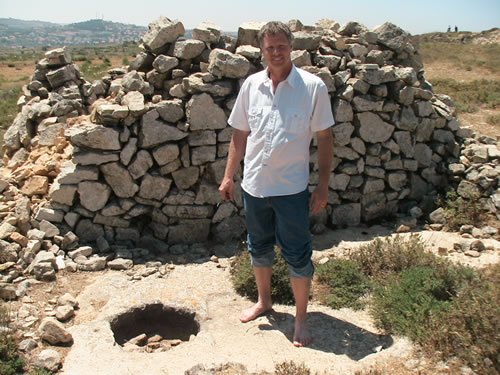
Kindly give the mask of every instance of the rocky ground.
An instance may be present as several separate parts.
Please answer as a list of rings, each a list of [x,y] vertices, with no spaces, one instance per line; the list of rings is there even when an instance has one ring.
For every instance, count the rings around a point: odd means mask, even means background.
[[[142,374],[146,368],[148,374],[183,374],[191,368],[190,374],[208,374],[213,373],[236,374],[272,372],[276,364],[292,360],[298,364],[303,363],[314,372],[330,374],[353,374],[358,371],[376,368],[403,374],[431,368],[433,373],[450,374],[450,365],[441,363],[437,367],[421,357],[410,342],[403,338],[384,335],[376,329],[367,311],[358,312],[347,309],[333,310],[318,303],[313,295],[310,310],[310,322],[314,339],[312,345],[306,348],[295,348],[291,342],[293,331],[293,307],[278,305],[273,312],[247,324],[239,323],[239,312],[250,304],[248,300],[237,295],[232,288],[230,280],[230,258],[204,257],[189,264],[166,264],[154,263],[140,264],[127,271],[73,272],[61,271],[54,282],[34,283],[20,300],[11,302],[11,311],[24,336],[23,346],[32,362],[55,368],[61,366],[59,374],[84,375],[89,374]],[[177,331],[178,335],[185,335],[185,341],[166,339],[156,344],[154,339],[147,344],[130,342],[122,346],[117,344],[120,333],[116,330],[118,317],[131,312],[148,312],[148,307],[160,303],[175,314],[192,314],[193,321],[199,325],[199,332],[192,335],[188,332]],[[476,253],[459,250],[462,243],[473,241],[472,235],[419,229],[418,233],[431,251],[478,268],[498,262],[500,255],[500,242],[492,238],[480,239],[485,249]],[[329,230],[314,238],[314,259],[319,262],[342,254],[380,236],[391,236],[394,228],[381,226]],[[155,322],[162,316],[147,315],[149,325],[155,326]],[[62,318],[62,306],[69,306],[70,313]],[[124,326],[139,326],[141,321],[127,321]],[[56,345],[47,344],[47,337],[51,337]],[[53,316],[50,328],[43,327]],[[62,344],[67,334],[72,339]],[[174,316],[172,326],[179,328]]]

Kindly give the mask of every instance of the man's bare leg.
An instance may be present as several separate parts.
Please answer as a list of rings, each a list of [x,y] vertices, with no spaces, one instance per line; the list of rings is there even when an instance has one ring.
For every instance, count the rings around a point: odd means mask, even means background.
[[[259,316],[268,311],[272,309],[271,289],[271,285],[272,267],[253,267],[254,273],[256,280],[258,291],[258,300],[256,304],[250,308],[243,310],[240,316],[240,321],[244,323],[255,319]]]
[[[312,278],[295,278],[291,277],[291,283],[296,303],[296,308],[295,329],[293,339],[293,344],[296,346],[306,346],[311,343],[312,337],[307,326],[307,309]]]

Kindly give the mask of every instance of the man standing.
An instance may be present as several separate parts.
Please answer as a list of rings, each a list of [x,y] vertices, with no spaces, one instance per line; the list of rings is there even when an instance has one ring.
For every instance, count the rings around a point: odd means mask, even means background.
[[[267,64],[267,69],[249,76],[242,86],[228,122],[234,128],[224,177],[219,189],[223,200],[234,200],[234,175],[244,156],[244,175],[242,186],[248,236],[248,244],[259,295],[257,303],[241,313],[240,321],[247,322],[272,309],[271,292],[272,265],[275,257],[274,247],[276,243],[281,247],[283,259],[289,264],[291,283],[296,303],[296,316],[293,343],[296,347],[310,344],[312,338],[307,326],[307,308],[314,267],[311,260],[312,251],[309,227],[309,214],[318,212],[326,206],[328,199],[328,186],[333,153],[331,127],[334,121],[327,89],[321,79],[294,66],[291,61],[292,41],[293,36],[288,26],[280,22],[268,22],[260,31],[258,37],[261,50]],[[316,133],[319,153],[319,183],[310,196],[308,191],[309,173],[309,148],[313,133]]]

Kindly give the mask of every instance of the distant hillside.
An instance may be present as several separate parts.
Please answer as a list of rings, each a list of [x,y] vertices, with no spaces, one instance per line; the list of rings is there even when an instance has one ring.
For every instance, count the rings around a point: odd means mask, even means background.
[[[462,31],[454,32],[438,32],[430,33],[419,35],[420,40],[425,42],[426,41],[453,42],[467,43],[478,44],[485,44],[500,43],[500,28],[494,28],[493,29],[477,32]]]
[[[42,47],[56,47],[66,45],[97,45],[121,43],[125,41],[138,41],[147,30],[147,27],[119,23],[97,19],[65,25],[39,21],[27,21],[9,18],[0,18],[0,48],[19,48]]]
[[[22,20],[10,18],[0,18],[0,29],[8,28],[13,29],[29,29],[38,28],[49,27],[60,26],[57,24],[48,22],[33,20]]]

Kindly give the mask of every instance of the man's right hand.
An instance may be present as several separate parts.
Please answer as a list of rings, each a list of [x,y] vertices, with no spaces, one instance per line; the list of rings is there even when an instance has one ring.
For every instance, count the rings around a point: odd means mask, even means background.
[[[234,184],[233,180],[228,178],[224,178],[221,184],[218,189],[221,194],[221,198],[226,201],[233,201],[234,199]]]

